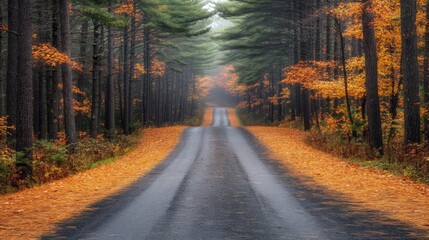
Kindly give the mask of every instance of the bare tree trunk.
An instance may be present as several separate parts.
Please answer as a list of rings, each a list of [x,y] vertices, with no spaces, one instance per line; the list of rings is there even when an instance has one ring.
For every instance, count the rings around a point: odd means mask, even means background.
[[[402,67],[404,86],[404,108],[405,118],[404,127],[405,131],[404,140],[405,144],[420,143],[420,125],[419,92],[418,76],[419,72],[419,67],[417,59],[418,50],[417,45],[416,19],[417,5],[416,0],[401,0],[401,25],[402,47]]]
[[[88,30],[89,26],[89,23],[87,19],[84,19],[82,24],[81,27],[81,36],[79,48],[79,54],[81,59],[80,62],[82,64],[83,68],[81,72],[79,72],[78,82],[77,84],[80,91],[84,91],[84,84],[89,82],[88,69],[87,50],[88,52],[87,46],[89,39],[89,34]],[[81,112],[77,112],[76,115],[76,127],[77,131],[83,131],[84,129],[84,116]],[[82,96],[79,95],[77,98],[78,101],[81,102],[84,100]]]
[[[113,79],[114,71],[114,49],[113,34],[112,27],[108,25],[108,41],[107,72],[108,70],[107,78],[106,91],[105,110],[106,114],[105,121],[106,129],[108,133],[109,137],[113,134],[115,127],[115,116],[114,81],[114,77]],[[113,8],[111,4],[109,4],[109,12],[113,12]]]
[[[62,64],[63,89],[64,107],[64,111],[65,131],[67,138],[67,142],[70,146],[70,150],[74,152],[74,146],[77,141],[77,137],[75,121],[75,112],[73,106],[73,94],[72,90],[73,86],[72,75],[72,67],[70,63]],[[62,52],[71,58],[71,47],[70,24],[69,13],[68,9],[69,5],[69,0],[59,0],[59,11],[61,30],[61,40]]]
[[[354,119],[352,114],[351,105],[348,89],[348,78],[346,66],[345,44],[341,23],[339,21],[341,20],[336,19],[339,33],[340,43],[341,53],[342,57],[341,60],[343,72],[344,84],[345,95],[347,114],[350,122],[352,133],[352,137],[355,138],[357,137],[357,133],[355,129],[354,123]]]
[[[18,65],[17,73],[18,87],[17,96],[19,100],[17,103],[16,115],[17,119],[16,126],[16,150],[19,152],[24,152],[26,161],[21,163],[21,177],[25,178],[30,175],[32,170],[31,163],[32,154],[31,149],[33,141],[33,113],[32,64],[32,0],[19,0],[18,3],[19,7],[18,14],[18,35],[19,33],[18,42],[18,56],[17,67]]]
[[[47,85],[48,90],[48,132],[49,138],[54,140],[57,139],[58,132],[59,126],[58,120],[59,110],[59,90],[58,86],[62,76],[61,71],[61,66],[55,66],[52,71],[51,78]],[[61,49],[61,46],[59,36],[59,15],[58,0],[52,0],[52,39],[53,47],[58,48],[56,49]]]
[[[425,108],[424,121],[424,135],[425,141],[429,141],[429,24],[426,24],[425,34],[424,39],[425,43],[424,52],[424,62],[423,66],[424,70],[423,82],[423,86],[424,100],[423,98]],[[429,21],[429,2],[427,2],[426,5],[426,21]]]
[[[8,126],[16,126],[17,94],[17,78],[18,56],[18,0],[8,0],[8,27],[9,31],[8,36],[8,53],[7,71],[6,94],[6,110],[8,117]],[[13,131],[10,140],[14,139],[15,135]]]
[[[123,124],[124,134],[128,135],[130,132],[129,123],[130,125],[130,118],[129,120],[130,112],[130,76],[129,67],[130,63],[129,54],[129,37],[128,28],[127,26],[124,30],[124,64],[123,68],[124,80],[124,108],[123,115],[124,113],[123,120],[124,118]]]
[[[100,112],[99,103],[99,99],[100,95],[99,88],[100,76],[99,72],[100,60],[100,54],[99,47],[100,49],[101,36],[99,31],[100,25],[99,21],[94,20],[93,39],[93,66],[92,73],[93,71],[92,92],[92,96],[91,117],[90,134],[92,138],[96,138],[98,134],[99,128],[99,110]]]
[[[380,107],[378,91],[378,80],[377,57],[376,40],[374,30],[374,15],[372,11],[373,3],[372,5],[372,0],[363,0],[362,19],[363,26],[364,44],[363,46],[365,55],[365,59],[366,81],[365,80],[366,91],[367,109],[369,133],[369,144],[371,148],[377,151],[381,154],[383,154],[383,149],[382,132],[380,112]]]

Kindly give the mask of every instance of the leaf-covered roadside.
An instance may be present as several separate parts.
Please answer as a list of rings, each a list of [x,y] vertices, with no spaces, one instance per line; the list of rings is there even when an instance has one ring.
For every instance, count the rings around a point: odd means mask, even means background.
[[[345,162],[344,160],[313,148],[305,143],[305,139],[307,134],[301,131],[292,129],[275,127],[247,127],[270,151],[275,159],[279,160],[294,175],[311,179],[308,183],[325,187],[329,190],[340,194],[346,197],[353,202],[353,205],[363,209],[371,209],[380,211],[392,218],[405,222],[422,229],[429,230],[429,188],[424,185],[412,183],[412,181],[384,172],[371,169]]]
[[[119,134],[109,139],[101,135],[94,139],[81,133],[80,140],[75,146],[75,152],[69,152],[66,143],[64,132],[59,133],[59,138],[55,141],[41,140],[35,141],[32,147],[33,157],[31,162],[32,168],[31,176],[24,179],[20,178],[20,162],[23,158],[23,153],[13,151],[6,143],[7,127],[2,120],[5,118],[0,118],[0,155],[0,194],[9,193],[29,187],[43,184],[48,182],[66,177],[73,174],[87,170],[98,164],[98,162],[117,157],[124,154],[138,142],[138,134],[134,134],[127,136]]]
[[[131,184],[151,170],[169,154],[178,142],[185,127],[181,126],[154,129],[144,129],[141,140],[136,148],[114,162],[100,166],[82,173],[43,185],[8,195],[0,196],[0,236],[9,239],[34,239],[47,232],[54,230],[55,224],[68,219],[88,209],[90,205],[104,198],[117,192]]]

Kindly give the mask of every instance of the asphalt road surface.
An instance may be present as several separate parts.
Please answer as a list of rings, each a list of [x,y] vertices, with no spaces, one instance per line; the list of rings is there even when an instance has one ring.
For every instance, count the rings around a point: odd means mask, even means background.
[[[308,185],[305,179],[297,179],[267,157],[265,149],[259,145],[252,135],[242,128],[230,127],[226,109],[216,108],[213,113],[213,123],[211,127],[197,127],[186,130],[178,147],[165,162],[130,188],[93,206],[95,210],[87,212],[76,218],[60,225],[56,234],[44,237],[44,239],[181,239],[343,239],[409,239],[424,238],[424,232],[391,219],[378,212],[357,208],[346,197],[334,192],[330,192],[320,186]]]

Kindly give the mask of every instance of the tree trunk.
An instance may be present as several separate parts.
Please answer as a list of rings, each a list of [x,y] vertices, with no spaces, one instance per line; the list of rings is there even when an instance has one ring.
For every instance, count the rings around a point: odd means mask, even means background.
[[[424,63],[423,67],[424,71],[423,82],[423,86],[424,100],[423,98],[425,108],[424,121],[424,135],[425,141],[429,141],[429,24],[426,24],[425,34],[424,39],[425,43],[424,52]],[[426,21],[428,21],[429,23],[429,2],[427,2],[426,5]]]
[[[18,50],[19,48],[17,66],[17,81],[19,87],[17,92],[17,96],[19,100],[17,103],[16,115],[17,119],[16,126],[16,150],[19,152],[24,152],[26,161],[21,163],[21,177],[25,178],[31,174],[31,149],[33,141],[33,111],[32,66],[32,0],[18,0],[19,7],[18,14]]]
[[[7,65],[6,100],[6,110],[8,117],[8,126],[16,126],[17,94],[17,78],[18,56],[18,0],[8,0],[8,27],[9,31],[8,36],[8,46],[7,58],[8,60]],[[11,141],[15,137],[15,133],[13,131],[10,139]]]
[[[371,148],[377,151],[381,154],[383,154],[383,149],[382,132],[380,112],[380,107],[378,91],[378,80],[377,57],[376,40],[374,30],[374,15],[372,11],[373,3],[372,5],[372,0],[363,0],[362,19],[363,27],[364,43],[363,47],[365,55],[365,60],[366,82],[365,80],[367,107],[369,135],[369,144]]]
[[[73,94],[72,90],[73,86],[72,75],[72,67],[70,63],[63,63],[62,66],[63,95],[64,101],[64,111],[65,131],[67,139],[67,142],[70,146],[70,150],[74,152],[74,146],[77,141],[76,127],[75,122],[75,112],[73,106]],[[68,9],[69,5],[69,0],[59,0],[59,11],[61,30],[61,42],[62,52],[71,58],[71,47],[70,24],[69,13]]]
[[[352,137],[356,139],[357,135],[354,124],[354,120],[351,108],[351,104],[348,89],[348,78],[346,66],[345,44],[344,37],[342,31],[342,27],[340,22],[339,21],[341,20],[337,20],[337,24],[338,28],[340,41],[341,55],[342,56],[341,60],[343,73],[344,83],[345,96],[347,113],[350,122],[352,133]]]
[[[88,30],[89,26],[89,21],[85,18],[81,26],[81,36],[79,48],[79,54],[81,59],[80,62],[82,65],[82,70],[79,74],[77,84],[80,91],[85,92],[84,86],[89,82],[88,70],[87,51],[88,51],[87,46],[89,39],[89,34]],[[83,113],[77,111],[76,116],[76,127],[77,131],[84,131],[84,117]],[[79,95],[78,94],[77,99],[79,102],[83,102],[83,96]]]
[[[405,119],[404,124],[404,128],[405,132],[404,139],[405,144],[420,143],[420,120],[419,97],[419,86],[418,81],[419,67],[417,59],[418,50],[417,47],[416,18],[417,7],[416,0],[401,0],[401,26],[402,48],[402,67],[404,87],[404,115]]]
[[[150,99],[151,83],[150,85],[151,79],[151,72],[150,74],[151,68],[150,46],[150,31],[146,26],[144,29],[144,64],[145,68],[144,81],[144,87],[143,92],[144,90],[143,103],[143,124],[145,124],[149,121],[150,117]]]
[[[123,115],[124,113],[124,119],[123,124],[124,134],[128,135],[130,132],[129,123],[130,125],[130,118],[129,120],[130,112],[130,76],[129,67],[130,63],[129,54],[129,37],[128,28],[127,26],[124,30],[124,64],[123,68],[124,80],[124,110]]]
[[[49,138],[54,140],[57,139],[58,132],[59,126],[58,120],[59,110],[59,91],[58,86],[61,79],[61,66],[55,66],[52,71],[50,80],[49,80],[47,85],[48,97],[48,107],[47,105],[48,111],[48,132]],[[61,46],[59,36],[59,17],[58,0],[52,0],[52,41],[53,47],[58,48],[56,49],[61,49]]]
[[[100,76],[99,72],[100,62],[100,54],[99,47],[100,49],[101,36],[99,31],[100,25],[99,21],[94,20],[93,39],[93,65],[92,74],[93,74],[92,81],[92,98],[91,113],[91,117],[90,134],[92,138],[96,138],[98,134],[99,128],[99,99],[100,95],[99,88]]]
[[[106,116],[105,118],[106,120],[105,125],[109,137],[114,133],[115,125],[115,110],[114,87],[114,49],[114,43],[112,27],[110,25],[108,28],[108,44],[107,69],[108,73],[107,76],[106,93],[105,108],[106,106],[105,112]],[[113,12],[113,7],[109,3],[109,12]]]

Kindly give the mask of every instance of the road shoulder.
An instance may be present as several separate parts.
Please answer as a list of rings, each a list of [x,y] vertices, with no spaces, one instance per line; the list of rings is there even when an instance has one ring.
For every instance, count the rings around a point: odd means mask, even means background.
[[[145,129],[139,144],[135,149],[113,162],[82,173],[77,174],[57,181],[11,194],[0,196],[0,235],[9,239],[34,239],[54,230],[57,224],[78,215],[82,212],[90,210],[89,206],[128,187],[152,170],[174,150],[180,139],[182,133],[186,127],[182,126]]]
[[[429,230],[429,192],[427,186],[416,184],[397,176],[383,172],[370,169],[359,166],[346,162],[342,159],[325,153],[308,146],[304,141],[306,134],[301,131],[292,129],[273,127],[246,127],[270,152],[272,159],[276,159],[284,167],[295,176],[301,179],[305,179],[306,185],[311,186],[322,186],[331,191],[336,192],[346,197],[353,202],[356,208],[369,209],[381,212],[390,218],[401,221],[423,230]]]

